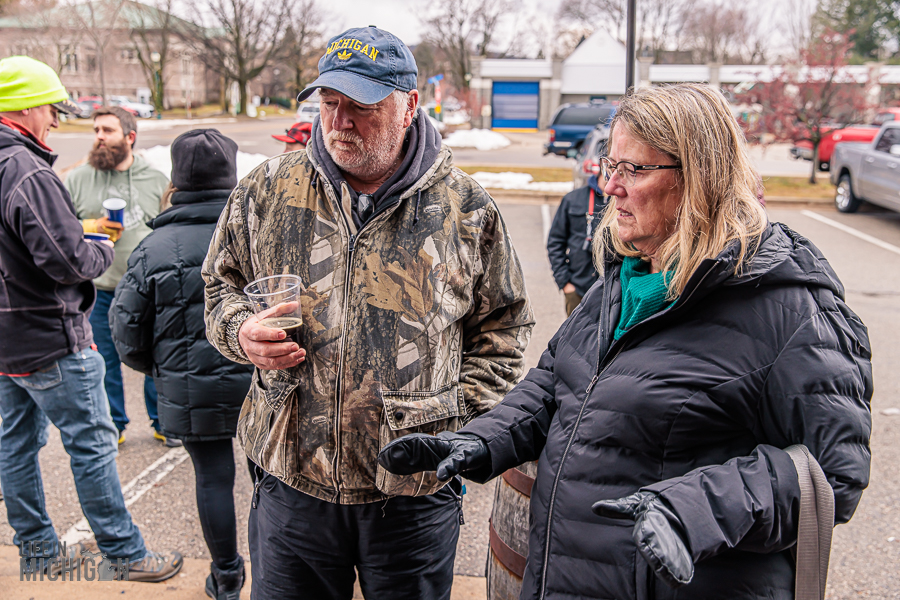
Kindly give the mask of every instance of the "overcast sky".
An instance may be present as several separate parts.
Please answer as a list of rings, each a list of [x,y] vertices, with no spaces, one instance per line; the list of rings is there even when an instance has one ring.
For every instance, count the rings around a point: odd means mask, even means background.
[[[324,9],[332,11],[334,27],[326,25],[327,39],[349,28],[375,25],[396,35],[407,44],[414,45],[421,41],[424,32],[419,24],[418,16],[429,10],[436,1],[455,1],[453,0],[324,0],[320,4]],[[551,23],[560,0],[520,0],[520,4],[526,8],[518,13],[530,13],[535,18],[544,18]]]

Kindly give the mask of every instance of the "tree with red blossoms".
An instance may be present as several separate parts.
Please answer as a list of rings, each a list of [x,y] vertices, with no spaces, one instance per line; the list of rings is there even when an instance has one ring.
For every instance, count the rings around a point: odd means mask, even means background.
[[[739,102],[755,105],[759,111],[758,118],[741,119],[749,140],[759,142],[763,134],[774,136],[774,141],[808,141],[812,144],[813,154],[812,167],[809,182],[815,185],[820,142],[829,131],[835,128],[835,123],[852,123],[872,107],[868,99],[869,80],[856,78],[846,69],[848,57],[853,46],[849,36],[854,32],[837,32],[827,29],[804,49],[797,60],[784,62],[781,68],[773,73],[771,81],[755,83],[748,91],[738,94],[737,98]]]

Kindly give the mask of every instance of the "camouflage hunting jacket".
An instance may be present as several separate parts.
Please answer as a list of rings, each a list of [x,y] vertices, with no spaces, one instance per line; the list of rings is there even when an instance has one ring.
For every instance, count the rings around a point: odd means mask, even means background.
[[[304,363],[287,370],[256,370],[240,415],[237,435],[248,456],[258,465],[293,488],[323,500],[345,504],[369,503],[393,495],[430,495],[442,486],[433,472],[400,477],[386,472],[376,461],[378,451],[388,442],[407,433],[453,431],[498,403],[523,374],[523,354],[534,322],[519,261],[495,202],[477,183],[453,165],[450,151],[443,147],[431,168],[390,206],[380,211],[357,232],[348,216],[350,195],[344,183],[337,191],[305,152],[293,152],[270,159],[242,180],[231,196],[217,226],[202,273],[206,283],[206,337],[223,354],[234,361],[248,363],[236,334],[252,308],[241,290],[249,281],[275,274],[298,274],[307,286],[302,298]]]

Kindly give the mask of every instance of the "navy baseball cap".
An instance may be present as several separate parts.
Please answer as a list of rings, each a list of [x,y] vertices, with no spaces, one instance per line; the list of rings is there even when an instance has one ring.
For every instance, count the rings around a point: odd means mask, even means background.
[[[352,28],[331,39],[324,54],[318,64],[319,76],[297,96],[298,101],[303,101],[318,88],[326,88],[335,90],[362,104],[374,104],[384,99],[396,89],[407,92],[417,88],[417,67],[413,55],[407,46],[393,34],[372,26],[362,28]]]

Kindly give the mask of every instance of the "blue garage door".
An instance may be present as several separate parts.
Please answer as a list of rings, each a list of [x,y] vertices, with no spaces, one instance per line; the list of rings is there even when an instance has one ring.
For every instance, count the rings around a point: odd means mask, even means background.
[[[539,112],[539,82],[494,82],[492,93],[492,128],[537,129]]]

